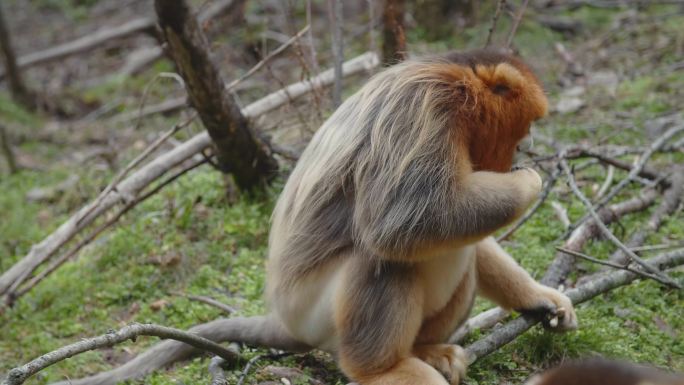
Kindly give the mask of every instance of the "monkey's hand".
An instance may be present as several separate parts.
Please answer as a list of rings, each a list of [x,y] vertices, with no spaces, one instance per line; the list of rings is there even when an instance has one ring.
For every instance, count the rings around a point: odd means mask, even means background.
[[[539,174],[533,168],[514,166],[511,171],[511,174],[515,175],[515,182],[522,198],[523,210],[527,209],[530,204],[536,200],[542,188],[543,182]]]
[[[519,311],[524,314],[536,315],[542,317],[542,323],[548,329],[556,331],[569,331],[577,329],[578,325],[577,317],[572,302],[567,296],[555,289],[536,283],[534,289],[530,296],[521,307]]]
[[[463,348],[459,346],[451,344],[435,344],[431,345],[421,345],[415,346],[413,351],[414,355],[434,368],[443,375],[446,380],[452,385],[457,385],[465,376],[468,363],[467,356]]]

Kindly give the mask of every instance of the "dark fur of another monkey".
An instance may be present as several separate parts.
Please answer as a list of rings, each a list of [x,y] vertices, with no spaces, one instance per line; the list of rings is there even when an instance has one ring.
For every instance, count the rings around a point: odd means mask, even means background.
[[[517,219],[538,196],[543,181],[532,169],[510,170],[517,144],[529,133],[531,123],[546,114],[547,102],[540,83],[525,64],[517,58],[487,50],[406,61],[382,71],[340,106],[316,133],[291,174],[274,211],[269,247],[267,294],[272,312],[268,321],[279,329],[281,341],[291,341],[293,345],[322,349],[334,354],[345,374],[364,385],[456,384],[464,376],[468,360],[459,346],[445,344],[450,334],[467,318],[476,292],[509,309],[544,309],[559,315],[558,330],[571,330],[578,325],[570,299],[553,289],[537,284],[493,239],[490,234]]]
[[[684,375],[664,372],[650,367],[640,366],[625,362],[614,361],[603,359],[592,359],[581,361],[569,362],[534,377],[525,385],[684,385]]]

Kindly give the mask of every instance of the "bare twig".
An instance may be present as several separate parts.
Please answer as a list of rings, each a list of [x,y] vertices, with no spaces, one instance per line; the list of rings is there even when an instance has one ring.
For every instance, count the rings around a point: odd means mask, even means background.
[[[510,342],[540,321],[540,319],[528,316],[521,316],[497,329],[487,336],[466,347],[471,363],[493,352]],[[640,276],[633,273],[621,270],[604,274],[589,282],[565,292],[574,304],[582,303],[610,290],[630,283]],[[684,249],[679,249],[674,251],[661,254],[648,260],[650,266],[661,271],[684,264]]]
[[[498,0],[496,8],[494,15],[493,14],[491,24],[490,26],[484,47],[485,49],[491,45],[492,38],[495,31],[498,20],[502,10],[505,6],[507,0]]]
[[[121,329],[97,337],[86,339],[70,345],[65,346],[41,356],[22,366],[10,370],[2,385],[20,385],[29,377],[54,364],[81,353],[110,346],[130,340],[134,341],[139,336],[153,336],[180,341],[199,349],[211,352],[228,361],[234,361],[238,358],[236,353],[208,339],[177,329],[151,324],[132,324]]]
[[[271,52],[258,63],[255,65],[243,75],[227,84],[226,87],[227,90],[231,90],[246,79],[250,77],[260,69],[267,63],[282,53],[293,44],[299,40],[302,36],[310,30],[310,26],[307,25],[295,35],[293,36],[287,41]]]
[[[470,333],[475,330],[479,330],[492,328],[498,323],[510,315],[510,312],[505,310],[500,307],[495,307],[480,313],[470,318],[452,334],[448,341],[450,344],[457,344]]]
[[[344,61],[344,46],[342,32],[343,25],[342,4],[342,0],[328,0],[329,15],[332,31],[332,47],[334,59],[335,78],[332,97],[333,103],[333,107],[336,108],[342,103],[342,64]]]
[[[197,114],[193,113],[188,119],[180,123],[175,124],[172,128],[158,138],[152,143],[140,154],[129,163],[124,169],[120,171],[98,196],[91,208],[91,210],[83,212],[82,216],[77,220],[77,224],[90,215],[95,208],[99,206],[109,193],[116,190],[116,186],[125,178],[128,173],[140,164],[152,153],[156,150],[171,137],[181,129],[186,127],[196,118]]]
[[[224,303],[210,297],[187,294],[176,292],[172,294],[185,297],[189,299],[201,302],[219,309],[223,311],[228,314],[231,314],[237,312],[234,308]]]
[[[681,286],[666,275],[649,265],[642,259],[633,252],[618,239],[603,222],[591,203],[579,189],[576,183],[575,179],[571,170],[565,159],[561,159],[560,164],[566,174],[567,173],[569,185],[573,192],[586,207],[590,214],[594,219],[596,224],[604,235],[608,239],[619,248],[623,250],[634,262],[640,265],[649,272],[657,276],[659,282],[677,288],[681,288]]]
[[[506,48],[511,48],[513,40],[518,28],[523,16],[528,4],[529,0],[524,0],[519,10],[514,19],[513,24],[509,33],[506,43]]]
[[[571,250],[565,249],[561,247],[556,247],[556,249],[567,254],[584,259],[591,262],[605,266],[611,267],[617,269],[628,271],[648,279],[652,279],[660,283],[660,279],[656,276],[637,269],[633,269],[628,265],[622,265],[599,259],[595,258],[583,253]]]

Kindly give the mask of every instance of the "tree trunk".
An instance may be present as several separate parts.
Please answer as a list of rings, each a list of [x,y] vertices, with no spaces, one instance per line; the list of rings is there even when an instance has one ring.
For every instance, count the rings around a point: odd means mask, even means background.
[[[270,154],[251,129],[249,122],[243,114],[234,99],[224,88],[224,83],[217,69],[210,58],[208,42],[190,9],[184,0],[155,0],[155,7],[163,34],[168,44],[168,50],[184,80],[191,105],[196,109],[214,144],[220,169],[225,173],[232,174],[237,185],[242,190],[250,190],[256,187],[261,187],[270,180],[277,168],[277,164]]]
[[[18,168],[14,154],[12,150],[6,130],[5,126],[0,123],[0,147],[2,150],[6,160],[8,167],[10,173],[14,173],[18,172]]]
[[[413,13],[418,25],[429,40],[437,40],[446,38],[453,34],[457,29],[474,24],[476,7],[476,1],[472,0],[420,0],[414,3]]]
[[[382,65],[388,66],[404,60],[406,57],[406,43],[404,29],[404,23],[405,5],[404,0],[385,0],[383,12],[383,32],[382,55]]]
[[[37,105],[35,101],[34,97],[25,85],[21,77],[17,64],[8,29],[5,22],[1,4],[0,5],[0,47],[2,50],[5,67],[5,71],[8,77],[11,93],[14,100],[21,105],[31,110],[35,110]]]

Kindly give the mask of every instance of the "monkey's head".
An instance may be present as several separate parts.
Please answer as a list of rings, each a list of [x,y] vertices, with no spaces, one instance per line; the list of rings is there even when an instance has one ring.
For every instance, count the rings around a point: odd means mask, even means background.
[[[548,103],[541,85],[539,81],[526,64],[516,57],[491,50],[480,50],[461,53],[452,53],[445,56],[447,60],[454,65],[454,81],[462,81],[467,93],[476,99],[469,102],[467,109],[461,109],[456,117],[458,126],[466,126],[468,149],[473,169],[505,172],[510,170],[518,143],[528,134],[532,122],[546,115]]]

